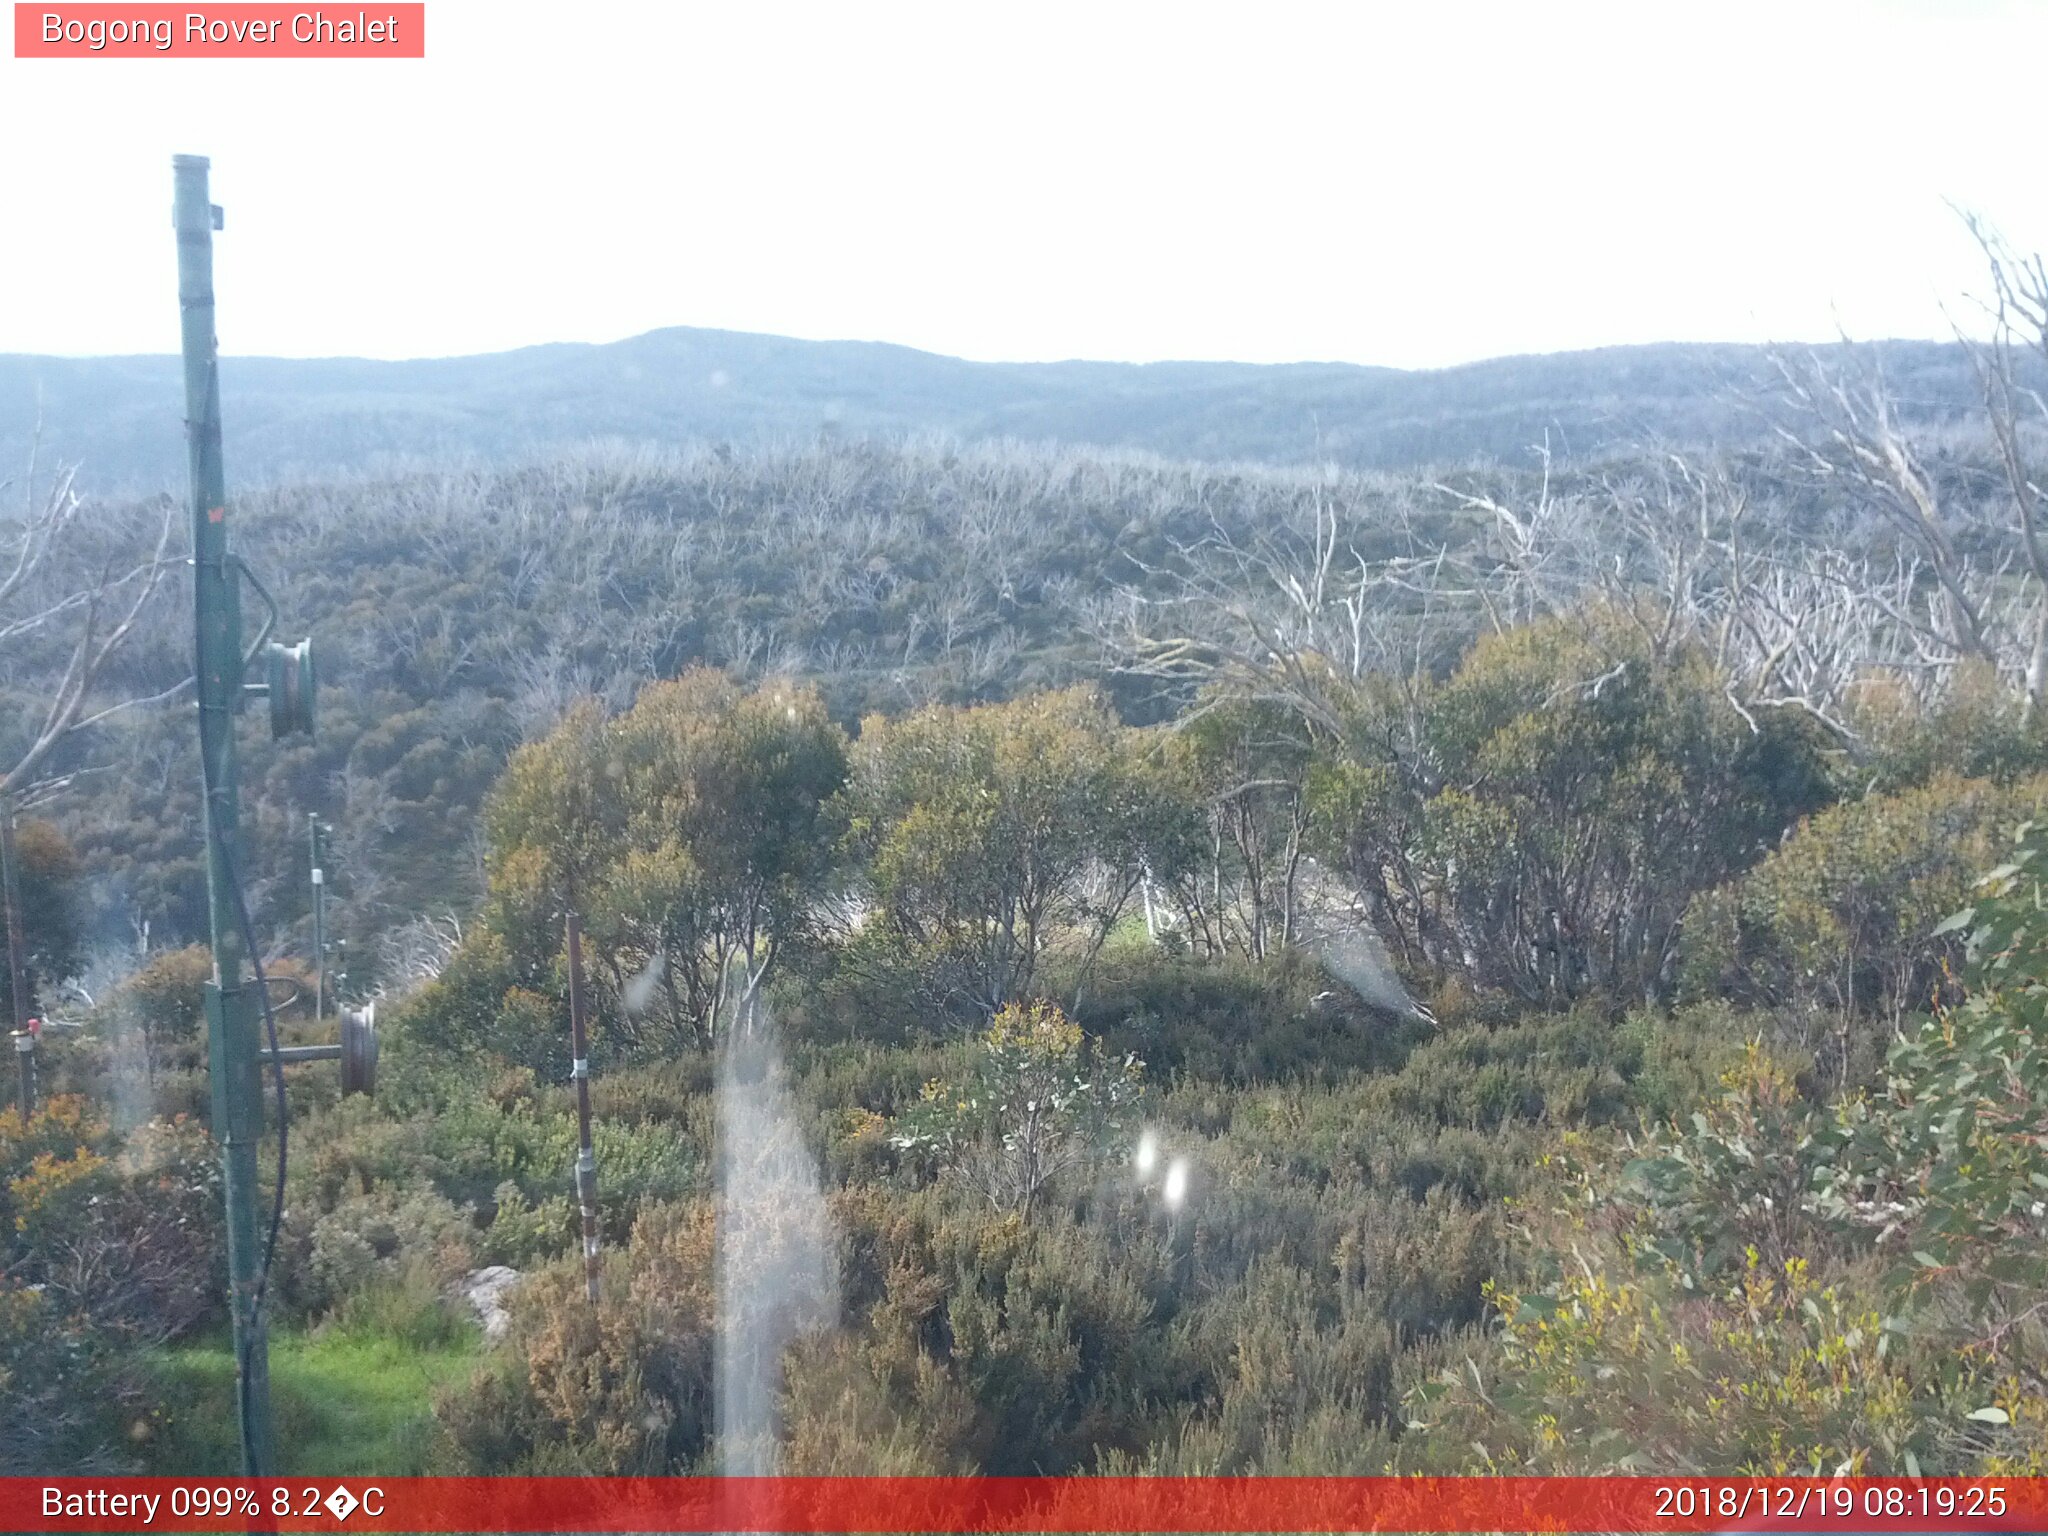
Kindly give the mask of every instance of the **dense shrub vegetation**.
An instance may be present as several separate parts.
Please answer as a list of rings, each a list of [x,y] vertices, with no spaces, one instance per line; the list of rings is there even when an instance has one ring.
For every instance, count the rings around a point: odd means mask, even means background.
[[[1204,710],[1194,731],[1121,725],[1086,691],[868,720],[851,747],[803,689],[694,672],[615,715],[588,704],[516,755],[484,812],[489,895],[441,974],[388,1017],[387,1082],[374,1106],[303,1074],[275,1292],[283,1326],[396,1338],[429,1352],[474,1326],[451,1288],[487,1262],[519,1267],[508,1334],[438,1397],[429,1464],[460,1470],[677,1471],[713,1465],[716,1187],[712,1063],[737,984],[780,1018],[805,1135],[825,1172],[842,1288],[838,1325],[799,1337],[784,1360],[782,1458],[792,1470],[1197,1471],[2034,1466],[2041,1449],[2030,1153],[2027,1000],[2041,986],[2034,940],[1999,926],[2031,899],[2032,842],[1965,922],[1941,926],[2040,803],[2029,759],[2000,781],[1893,770],[1904,787],[1837,799],[1834,753],[1795,722],[1749,732],[1691,655],[1648,655],[1631,629],[1599,609],[1485,643],[1417,701],[1427,773],[1242,711]],[[191,1123],[149,1119],[121,1135],[83,1099],[59,1097],[9,1137],[9,1380],[68,1406],[28,1455],[35,1465],[151,1463],[153,1378],[132,1347],[216,1327],[217,1193]],[[136,1116],[192,1109],[199,957],[164,950],[99,1006],[100,1033],[45,1048],[53,1069]],[[606,1263],[603,1301],[585,1304],[573,1209],[560,912],[573,891],[587,912],[601,1016],[596,1102]],[[1334,871],[1377,840],[1386,882],[1354,906]],[[1965,1172],[1937,1128],[1971,1103],[1987,1149]],[[1882,1064],[1882,1041],[1931,1002],[1942,1011]],[[1376,985],[1348,981],[1346,940],[1367,947]],[[69,1337],[61,1372],[34,1353]]]
[[[269,1284],[280,1338],[362,1359],[394,1341],[435,1367],[406,1455],[443,1471],[679,1472],[717,1465],[723,1083],[740,1042],[772,1033],[838,1274],[837,1308],[776,1345],[779,1460],[792,1472],[1917,1471],[2039,1470],[2048,1456],[2038,1030],[2048,971],[2037,922],[2048,776],[2037,591],[2015,575],[1980,444],[1906,465],[1968,535],[1930,544],[1841,494],[1840,428],[1799,453],[1472,470],[1432,480],[873,444],[634,457],[275,492],[246,509],[249,543],[332,657],[320,738],[248,750],[252,885],[290,1037],[311,1038],[300,856],[308,812],[337,823],[333,890],[351,997],[379,995],[386,1038],[376,1101],[340,1098],[327,1068],[293,1069],[285,1212]],[[38,1113],[0,1115],[0,1395],[37,1429],[8,1447],[20,1466],[200,1470],[173,1401],[220,1339],[218,1194],[205,1142],[203,893],[182,721],[142,709],[50,759],[62,782],[21,838],[35,886],[34,986],[53,1016]],[[602,1295],[587,1302],[572,1182],[565,915],[580,915],[590,982]],[[115,681],[140,692],[174,687],[183,656],[164,614]],[[521,1271],[488,1343],[459,1288],[487,1265]],[[0,693],[26,699],[56,659],[28,647]],[[764,1252],[812,1220],[765,1211]]]

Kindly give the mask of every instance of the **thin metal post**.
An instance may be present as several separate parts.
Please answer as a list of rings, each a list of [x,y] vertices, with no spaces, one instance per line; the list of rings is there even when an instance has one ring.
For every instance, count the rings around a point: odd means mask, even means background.
[[[4,899],[7,955],[11,982],[12,1026],[17,1031],[26,1030],[30,1016],[27,963],[15,835],[15,813],[11,802],[0,806],[0,899]]]
[[[210,201],[205,157],[175,156],[175,211],[192,515],[197,689],[203,775],[213,976],[206,989],[213,1136],[221,1148],[243,1473],[257,1478],[275,1471],[265,1321],[255,1303],[262,1261],[256,1221],[257,1154],[264,1120],[259,1065],[259,1001],[244,979],[246,957],[238,922],[234,879],[239,850],[237,769],[234,728],[245,672],[239,592],[227,537],[211,236],[221,219]]]
[[[580,920],[573,910],[566,917],[572,1044],[572,1076],[577,1088],[579,1124],[579,1152],[576,1168],[576,1184],[580,1213],[588,1300],[595,1305],[600,1295],[599,1243],[596,1202],[596,1167],[592,1140],[587,1029],[583,980]]]
[[[315,982],[315,1010],[316,1022],[324,1019],[324,1004],[326,988],[326,954],[324,916],[324,874],[322,840],[322,825],[316,816],[308,815],[309,827],[313,908],[313,935]]]
[[[19,1071],[18,1100],[20,1114],[25,1127],[34,1114],[36,1098],[35,1090],[34,1035],[29,1030],[19,1030],[12,1035]]]
[[[28,968],[13,804],[0,805],[0,901],[4,901],[6,946],[10,980],[13,1027],[12,1038],[18,1066],[18,1105],[24,1126],[34,1114],[36,1102],[35,1034],[31,1030]]]

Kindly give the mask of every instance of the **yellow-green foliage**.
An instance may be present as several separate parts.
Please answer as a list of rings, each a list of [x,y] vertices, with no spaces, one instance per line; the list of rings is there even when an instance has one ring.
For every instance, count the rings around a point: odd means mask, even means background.
[[[561,912],[572,905],[583,915],[588,979],[604,1028],[619,1045],[708,1046],[728,962],[738,959],[756,976],[766,975],[813,921],[833,846],[824,806],[845,778],[845,742],[815,690],[773,680],[749,691],[717,671],[699,668],[644,689],[631,710],[613,720],[595,703],[580,704],[549,736],[516,751],[485,809],[489,896],[480,926],[414,1008],[415,1037],[450,1050],[487,1049],[517,1062],[540,1066],[560,1038],[565,980]]]
[[[2040,1255],[2048,1182],[2039,1136],[2048,1060],[2037,1043],[2048,1014],[2048,942],[2042,922],[2048,832],[2026,827],[2011,858],[1978,881],[1976,900],[1938,928],[1967,937],[1959,1001],[1945,1004],[1894,1045],[1880,1091],[1842,1095],[1829,1115],[1807,1100],[1758,1045],[1726,1076],[1724,1097],[1659,1135],[1649,1154],[1625,1164],[1617,1144],[1568,1132],[1548,1161],[1550,1198],[1530,1202],[1520,1228],[1519,1274],[1490,1286],[1499,1326],[1463,1363],[1416,1385],[1409,1398],[1422,1453],[1464,1442],[1487,1470],[1949,1473],[2035,1473],[2048,1464],[2048,1269]]]
[[[26,1246],[48,1252],[73,1234],[67,1228],[110,1193],[118,1181],[117,1170],[110,1160],[82,1147],[66,1158],[47,1151],[36,1156],[28,1170],[9,1183],[9,1198],[15,1212],[15,1231]]]
[[[12,1102],[0,1110],[0,1171],[10,1180],[24,1172],[39,1156],[51,1153],[68,1156],[82,1150],[105,1152],[117,1144],[104,1110],[80,1094],[61,1094],[44,1099],[26,1120]]]
[[[1053,1003],[1009,1004],[997,1012],[971,1054],[967,1070],[958,1079],[931,1079],[897,1126],[893,1140],[901,1149],[933,1152],[949,1169],[964,1175],[996,1208],[1029,1214],[1047,1188],[1061,1176],[1081,1168],[1129,1124],[1140,1094],[1142,1063],[1111,1058]]]
[[[1666,1254],[1658,1204],[1633,1201],[1615,1144],[1570,1132],[1543,1158],[1536,1190],[1519,1204],[1519,1279],[1487,1283],[1496,1329],[1410,1389],[1407,1412],[1418,1441],[1404,1452],[1404,1463],[1417,1468],[1555,1474],[1705,1471],[1759,1475],[1907,1474],[1974,1470],[1956,1432],[1984,1386],[1891,1320],[1871,1269],[1845,1264],[1817,1222],[1804,1228],[1814,1253],[1768,1257],[1753,1246],[1710,1272]],[[1730,1099],[1769,1090],[1770,1073],[1753,1062],[1744,1071],[1767,1086],[1735,1083]],[[1765,1125],[1756,1134],[1787,1140],[1787,1127]],[[1746,1189],[1722,1197],[1739,1207]]]
[[[1176,795],[1189,807],[1175,837],[1168,835],[1150,854],[1151,873],[1158,887],[1156,897],[1179,922],[1174,932],[1200,954],[1266,956],[1298,940],[1301,928],[1302,860],[1310,833],[1312,740],[1305,723],[1277,704],[1242,700],[1213,688],[1190,719],[1164,736],[1161,752]]]
[[[204,944],[179,949],[159,951],[121,985],[101,1014],[116,1036],[130,1032],[141,1041],[145,1068],[153,1075],[167,1066],[192,1068],[203,1064],[204,988],[212,974],[212,955]]]
[[[148,1123],[122,1143],[96,1108],[77,1095],[50,1098],[24,1125],[17,1109],[0,1112],[0,1211],[8,1222],[0,1242],[10,1276],[39,1286],[60,1311],[94,1327],[160,1340],[186,1331],[216,1311],[219,1223],[217,1166],[213,1147],[201,1127],[182,1119]]]
[[[1634,999],[1666,988],[1682,915],[1690,898],[1745,867],[1785,826],[1826,798],[1813,728],[1777,711],[1751,724],[1737,712],[1706,656],[1683,644],[1663,645],[1624,608],[1594,608],[1483,637],[1448,680],[1408,696],[1374,685],[1356,691],[1347,735],[1315,782],[1318,834],[1342,857],[1382,923],[1411,954],[1531,997],[1566,998],[1599,991]]]
[[[1623,1170],[1623,1184],[1650,1214],[1631,1236],[1634,1243],[1664,1260],[1687,1286],[1704,1285],[1756,1256],[1781,1271],[1826,1241],[1826,1227],[1811,1208],[1815,1178],[1829,1165],[1835,1146],[1824,1116],[1801,1095],[1789,1071],[1754,1041],[1723,1074],[1720,1097],[1700,1106],[1664,1132],[1659,1142]]]
[[[2006,777],[1913,783],[1794,823],[1826,796],[1814,734],[1789,711],[1745,719],[1704,657],[1614,606],[1491,637],[1437,682],[1328,682],[1311,734],[1261,708],[1212,708],[1174,738],[1130,729],[1089,689],[870,720],[849,749],[811,696],[700,672],[652,689],[624,716],[586,708],[518,755],[491,807],[490,898],[447,972],[392,1023],[381,1099],[310,1104],[295,1123],[288,1222],[273,1294],[319,1327],[441,1341],[460,1333],[448,1282],[479,1261],[526,1268],[510,1334],[437,1409],[436,1467],[456,1471],[692,1473],[712,1464],[713,1267],[711,995],[733,951],[765,965],[800,1130],[816,1155],[839,1240],[837,1323],[794,1341],[782,1363],[782,1469],[803,1472],[1949,1471],[2038,1468],[2048,1442],[2040,1304],[2036,962],[2025,933],[1986,942],[2005,974],[1973,975],[1872,1096],[1828,1112],[1796,1028],[1932,988],[1943,944],[1992,925],[2004,886],[1951,938],[1931,932],[2000,821],[2042,791]],[[42,1266],[144,1191],[139,1153],[70,1103],[30,1128],[1,1119],[10,1229]],[[1343,860],[1430,1015],[1369,1006],[1290,937],[1292,861],[1309,844]],[[604,1300],[585,1303],[568,1177],[575,1156],[558,917],[572,892],[590,931]],[[1145,868],[1155,891],[1203,941],[1153,946],[1130,911]],[[0,1290],[0,1370],[31,1358],[28,1302]],[[1699,997],[1669,1014],[1682,917]],[[1853,950],[1840,1001],[1797,990]]]
[[[1416,1394],[1414,1408],[1432,1428],[1470,1436],[1479,1455],[1475,1471],[1557,1473],[1718,1471],[1756,1475],[1904,1475],[1943,1466],[1943,1411],[1955,1406],[1919,1385],[1932,1374],[1871,1301],[1842,1284],[1818,1284],[1805,1260],[1794,1258],[1776,1273],[1753,1254],[1742,1272],[1700,1293],[1679,1289],[1664,1275],[1602,1269],[1565,1276],[1541,1293],[1489,1288],[1501,1327],[1486,1371],[1476,1384],[1468,1371],[1448,1370]]]
[[[1128,905],[1147,857],[1184,837],[1184,807],[1151,762],[1139,734],[1119,726],[1098,691],[1077,688],[964,709],[934,705],[897,719],[873,715],[862,723],[843,800],[849,847],[865,860],[879,921],[915,962],[924,988],[942,1002],[967,1002],[989,1011],[1030,994],[1041,959],[1062,938],[1091,958]]]
[[[1943,918],[1963,904],[1975,873],[1991,863],[2017,823],[2048,805],[2048,777],[2027,778],[2009,787],[1940,772],[1922,786],[1841,803],[1815,815],[1739,880],[1696,901],[1686,924],[1686,986],[1692,993],[1784,1008],[1802,1047],[1831,1050],[1834,1071],[1865,1075],[1899,1019],[1932,1000],[1956,942],[1934,932]]]
[[[1888,1277],[1892,1298],[1920,1331],[1997,1376],[1999,1396],[1974,1423],[2001,1464],[2037,1470],[2048,1461],[2048,1281],[2041,1240],[2048,1227],[2048,1157],[2040,1133],[2048,1108],[2048,942],[2041,919],[2048,883],[2048,828],[2024,827],[2010,858],[1979,881],[1972,902],[1944,926],[1967,937],[1963,999],[1939,1010],[1892,1046],[1882,1091],[1839,1105],[1833,1166],[1821,1184],[1819,1205],[1832,1216],[1874,1236],[1895,1264]]]
[[[1850,696],[1846,719],[1861,741],[1861,751],[1842,763],[1842,776],[1854,794],[1873,790],[1890,793],[1926,783],[1942,773],[2008,784],[2048,769],[2048,721],[1981,659],[1971,658],[1958,664],[1932,703],[1917,702],[1901,681],[1881,676],[1866,678]]]

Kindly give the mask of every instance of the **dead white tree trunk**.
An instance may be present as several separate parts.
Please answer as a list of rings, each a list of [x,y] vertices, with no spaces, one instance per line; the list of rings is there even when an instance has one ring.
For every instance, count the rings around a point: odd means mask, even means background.
[[[106,702],[97,693],[109,664],[136,629],[169,568],[174,508],[167,502],[153,549],[141,558],[83,566],[67,558],[83,532],[74,469],[63,469],[39,495],[32,451],[19,521],[0,523],[0,650],[44,642],[52,633],[69,633],[65,662],[27,742],[0,772],[0,805],[22,800],[37,784],[39,776],[60,743],[121,711],[176,696],[190,681],[158,694]]]

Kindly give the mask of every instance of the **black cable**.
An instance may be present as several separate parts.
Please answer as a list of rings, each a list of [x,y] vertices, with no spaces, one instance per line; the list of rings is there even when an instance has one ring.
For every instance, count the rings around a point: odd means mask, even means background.
[[[261,1314],[284,1213],[288,1151],[288,1105],[278,1029],[265,974],[259,958],[253,923],[240,876],[223,846],[223,861],[234,900],[239,927],[254,977],[257,994],[265,1022],[274,1073],[278,1111],[278,1157],[272,1213],[257,1288],[252,1303],[251,1323]]]
[[[205,748],[202,722],[202,773],[208,834],[223,871],[225,884],[232,896],[237,924],[255,981],[258,999],[263,1013],[276,1076],[279,1153],[272,1214],[262,1265],[244,1328],[238,1329],[237,1365],[238,1421],[242,1427],[245,1461],[252,1451],[248,1439],[251,1377],[247,1348],[263,1309],[284,1210],[288,1146],[288,1107],[277,1027],[244,887],[214,810],[219,788],[211,782],[210,755]],[[216,1133],[225,1135],[225,1127],[216,1127]]]

